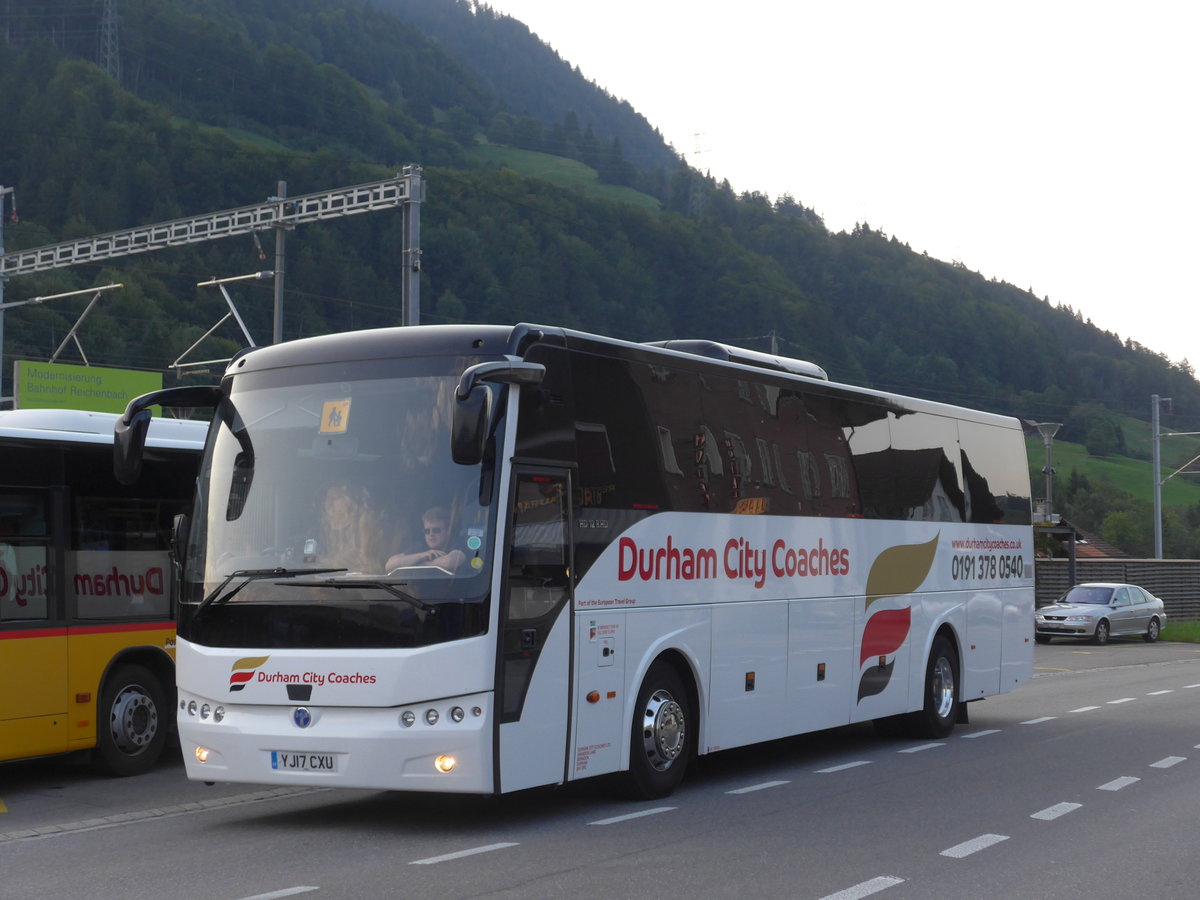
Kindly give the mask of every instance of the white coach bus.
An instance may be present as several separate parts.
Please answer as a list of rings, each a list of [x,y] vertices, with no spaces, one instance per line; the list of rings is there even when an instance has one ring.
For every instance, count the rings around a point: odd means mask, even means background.
[[[219,386],[158,392],[132,402],[118,426],[118,472],[133,479],[149,404],[214,407],[194,513],[176,526],[184,554],[178,621],[179,730],[189,777],[200,780],[495,794],[622,771],[635,796],[666,796],[696,755],[855,722],[876,721],[888,732],[941,737],[966,717],[967,703],[1011,690],[1032,676],[1033,577],[1030,496],[1023,433],[1011,418],[831,383],[818,366],[702,341],[635,344],[549,326],[417,326],[330,335],[247,351],[233,360]]]

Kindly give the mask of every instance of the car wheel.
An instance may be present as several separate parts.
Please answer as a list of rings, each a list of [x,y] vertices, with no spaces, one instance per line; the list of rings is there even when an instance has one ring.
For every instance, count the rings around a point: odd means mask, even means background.
[[[1035,639],[1036,643],[1044,645],[1050,643],[1051,638],[1046,635],[1035,635]]]
[[[1110,626],[1108,620],[1102,619],[1096,624],[1092,642],[1097,645],[1104,645],[1108,643],[1110,632]]]
[[[1153,643],[1159,640],[1160,634],[1160,626],[1158,618],[1152,617],[1149,622],[1147,630],[1143,637],[1147,643]]]

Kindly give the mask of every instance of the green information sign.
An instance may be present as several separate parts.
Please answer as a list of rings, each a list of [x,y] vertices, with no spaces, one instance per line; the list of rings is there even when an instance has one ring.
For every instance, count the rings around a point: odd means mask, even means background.
[[[81,409],[102,412],[123,412],[130,399],[162,388],[162,377],[160,373],[55,363],[47,363],[19,360],[14,363],[15,408]]]

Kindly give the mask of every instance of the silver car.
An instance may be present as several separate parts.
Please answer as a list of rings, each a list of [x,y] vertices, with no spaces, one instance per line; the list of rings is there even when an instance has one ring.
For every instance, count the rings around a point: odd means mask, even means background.
[[[1120,583],[1084,583],[1072,587],[1055,603],[1035,610],[1035,639],[1040,644],[1047,644],[1052,637],[1086,638],[1099,645],[1106,644],[1111,636],[1141,635],[1146,642],[1156,642],[1167,619],[1163,601],[1138,586]]]

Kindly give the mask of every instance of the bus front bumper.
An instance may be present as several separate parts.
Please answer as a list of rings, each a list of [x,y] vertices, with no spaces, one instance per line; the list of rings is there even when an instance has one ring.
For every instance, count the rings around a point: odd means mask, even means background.
[[[381,708],[218,704],[180,690],[178,728],[187,776],[192,780],[205,781],[487,794],[493,792],[492,739],[492,693],[480,693],[397,707]]]

